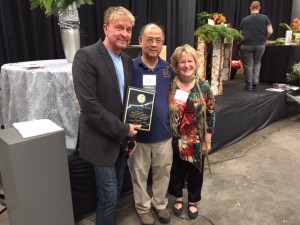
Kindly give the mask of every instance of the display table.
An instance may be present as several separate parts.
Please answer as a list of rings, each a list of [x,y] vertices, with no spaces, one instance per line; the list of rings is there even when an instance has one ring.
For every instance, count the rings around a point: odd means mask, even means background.
[[[79,113],[76,109],[75,100],[75,95],[71,70],[72,64],[67,62],[64,58],[60,60],[51,60],[24,62],[5,64],[1,67],[0,84],[0,125],[4,125],[5,128],[11,127],[13,123],[33,120],[38,119],[50,119],[65,130],[67,149],[74,150],[76,145],[78,128]]]
[[[300,62],[300,45],[290,45],[274,46],[270,46],[266,45],[265,52],[263,56],[261,61],[260,82],[265,83],[287,83],[286,77],[286,73],[290,72],[293,64]]]

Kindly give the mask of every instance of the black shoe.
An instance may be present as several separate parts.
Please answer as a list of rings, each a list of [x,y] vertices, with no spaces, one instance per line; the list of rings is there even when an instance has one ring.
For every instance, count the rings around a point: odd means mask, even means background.
[[[252,87],[253,90],[256,89],[258,85],[257,84],[253,84]]]
[[[182,214],[183,210],[183,201],[175,201],[173,206],[173,210],[174,214],[178,217]],[[181,207],[180,208],[176,208],[175,205],[177,204],[181,204]]]
[[[244,87],[245,90],[248,91],[252,91],[253,90],[252,85],[251,83],[246,83]]]
[[[196,203],[189,203],[188,206],[188,215],[190,219],[196,219],[198,215],[198,209]],[[197,209],[197,211],[193,212],[190,210],[190,207],[193,207]]]

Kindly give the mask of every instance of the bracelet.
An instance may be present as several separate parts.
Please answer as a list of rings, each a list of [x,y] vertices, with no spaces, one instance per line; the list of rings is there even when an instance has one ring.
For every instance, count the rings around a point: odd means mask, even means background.
[[[206,140],[206,143],[211,143],[211,141]]]

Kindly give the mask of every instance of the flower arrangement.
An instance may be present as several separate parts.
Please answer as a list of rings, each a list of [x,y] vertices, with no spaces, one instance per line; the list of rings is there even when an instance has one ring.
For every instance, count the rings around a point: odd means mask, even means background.
[[[209,19],[213,20],[215,23],[216,24],[225,24],[226,22],[226,17],[222,14],[217,12],[213,13],[209,13],[205,11],[204,11],[199,14],[197,14],[199,23],[200,23],[200,27],[201,26],[205,24],[207,24]]]
[[[198,37],[203,40],[207,43],[213,43],[211,44],[217,43],[223,39],[225,39],[229,41],[235,40],[239,40],[243,39],[243,37],[239,31],[233,28],[229,27],[228,27],[223,23],[226,23],[226,19],[223,15],[223,14],[215,12],[216,13],[209,13],[204,11],[199,14],[197,14],[199,23],[200,23],[200,27],[198,27],[194,33],[195,36]],[[214,21],[216,25],[212,25],[208,24],[208,23],[209,18],[210,19]]]
[[[243,65],[241,61],[242,60],[232,60],[231,64],[231,68],[234,69],[239,69],[243,67]]]
[[[217,13],[218,12],[212,14],[212,18],[215,22],[215,24],[224,24],[226,23],[226,19],[224,15],[223,17],[223,14]]]
[[[299,18],[295,18],[294,20],[293,18],[293,21],[291,25],[289,25],[285,23],[280,23],[279,26],[288,30],[292,30],[294,34],[295,33],[300,33],[300,20]]]

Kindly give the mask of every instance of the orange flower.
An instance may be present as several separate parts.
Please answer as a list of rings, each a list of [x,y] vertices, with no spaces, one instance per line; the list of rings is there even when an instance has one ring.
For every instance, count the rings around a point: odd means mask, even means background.
[[[219,17],[218,14],[214,14],[213,16],[213,20],[216,21],[217,21]]]
[[[226,23],[226,19],[224,15],[223,17],[223,14],[218,13],[214,13],[213,16],[213,20],[214,20],[216,24]]]
[[[293,22],[290,27],[291,27],[291,28],[294,32],[299,33],[300,31],[300,19],[299,18],[295,18],[293,21]]]
[[[222,16],[220,21],[222,22],[220,23],[226,23],[226,18],[223,16]]]

